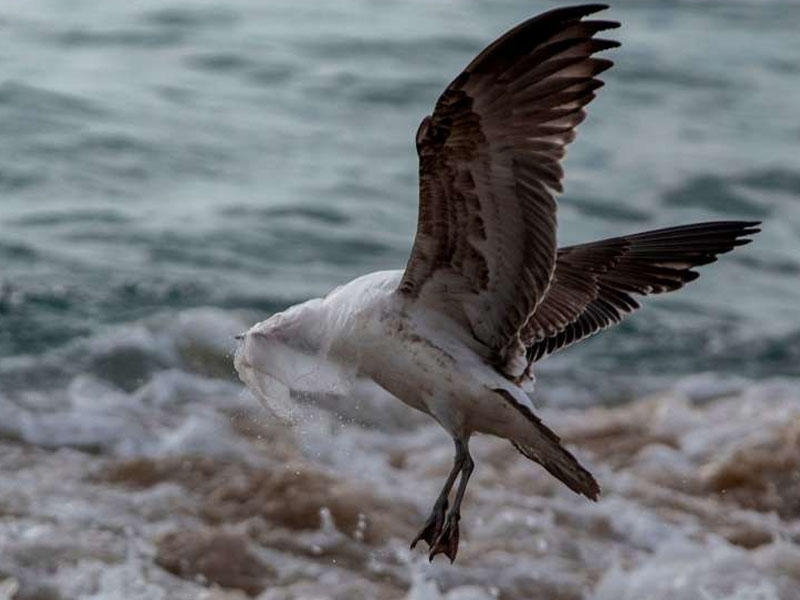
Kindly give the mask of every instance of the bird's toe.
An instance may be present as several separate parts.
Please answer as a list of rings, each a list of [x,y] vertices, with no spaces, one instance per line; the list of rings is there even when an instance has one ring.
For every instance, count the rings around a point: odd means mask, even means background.
[[[413,540],[410,547],[413,549],[419,541],[424,540],[431,549],[434,543],[440,535],[445,521],[445,513],[447,506],[446,500],[443,504],[437,503],[422,529]]]
[[[458,522],[460,517],[456,514],[452,514],[447,517],[439,535],[430,547],[429,559],[431,562],[437,554],[442,553],[449,558],[451,563],[455,560],[458,549],[459,539],[459,527]]]

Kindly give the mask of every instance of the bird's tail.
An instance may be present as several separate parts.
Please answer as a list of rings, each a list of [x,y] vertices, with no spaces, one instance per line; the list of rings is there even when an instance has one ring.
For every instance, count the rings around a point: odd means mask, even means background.
[[[590,472],[582,466],[574,456],[562,446],[560,438],[551,430],[527,407],[516,401],[508,391],[501,389],[493,390],[502,396],[504,400],[516,408],[532,425],[531,433],[523,439],[514,439],[510,441],[518,451],[531,460],[539,464],[573,491],[590,499],[596,501],[600,493],[600,487]]]

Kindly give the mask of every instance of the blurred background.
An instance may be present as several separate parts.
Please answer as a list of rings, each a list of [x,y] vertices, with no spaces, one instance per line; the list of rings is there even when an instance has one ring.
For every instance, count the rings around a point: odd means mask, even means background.
[[[594,507],[572,497],[496,441],[480,440],[475,453],[490,461],[466,498],[463,552],[454,568],[406,551],[448,467],[452,447],[442,432],[385,397],[360,398],[358,408],[311,408],[301,435],[275,422],[238,384],[230,361],[234,335],[253,322],[365,272],[404,267],[417,221],[415,131],[445,86],[483,47],[512,25],[555,4],[517,1],[155,1],[31,0],[0,5],[0,536],[0,598],[342,597],[419,598],[800,598],[799,406],[794,377],[800,376],[800,35],[800,2],[617,2],[604,16],[624,25],[610,34],[624,45],[608,54],[616,62],[567,156],[559,219],[562,245],[699,220],[763,220],[756,242],[703,269],[699,280],[677,294],[646,300],[644,309],[615,329],[539,364],[538,403],[598,473],[607,498]]]

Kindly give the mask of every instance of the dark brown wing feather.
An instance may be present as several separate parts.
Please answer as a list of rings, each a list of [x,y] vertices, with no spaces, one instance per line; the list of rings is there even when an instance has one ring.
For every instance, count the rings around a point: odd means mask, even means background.
[[[662,229],[559,249],[553,281],[544,300],[524,328],[522,335],[528,349],[528,360],[532,362],[620,322],[626,315],[640,306],[633,296],[655,294],[676,290],[699,276],[692,268],[716,261],[718,255],[750,242],[746,236],[759,232],[758,222],[712,222]]]
[[[586,16],[608,7],[599,4],[553,10],[523,23],[490,45],[452,82],[438,100],[433,115],[424,119],[416,136],[420,165],[420,201],[418,233],[398,292],[445,312],[465,325],[501,365],[510,353],[523,351],[518,334],[549,287],[556,258],[556,206],[552,192],[561,190],[562,171],[560,161],[577,125],[586,117],[582,108],[594,98],[593,91],[603,84],[594,77],[611,66],[611,62],[591,55],[619,43],[592,38],[597,32],[619,26],[615,22],[582,20]]]

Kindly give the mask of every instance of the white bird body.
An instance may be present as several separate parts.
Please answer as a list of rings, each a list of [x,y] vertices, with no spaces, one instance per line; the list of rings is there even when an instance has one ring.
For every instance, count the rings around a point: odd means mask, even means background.
[[[525,391],[498,372],[479,352],[480,348],[468,331],[444,314],[401,296],[396,290],[404,272],[396,270],[370,273],[337,288],[323,298],[310,300],[257,324],[246,333],[235,359],[239,372],[250,371],[248,379],[280,372],[282,381],[291,389],[302,389],[308,370],[299,360],[297,372],[271,363],[263,357],[279,342],[316,358],[315,365],[334,364],[341,378],[366,377],[408,405],[433,417],[454,437],[468,437],[474,432],[487,433],[511,439],[522,439],[537,434],[515,408],[498,396],[496,389],[504,389],[520,404],[532,411],[533,407]],[[315,384],[326,386],[331,391],[348,389],[347,382],[319,376],[315,371]],[[287,355],[285,347],[281,353],[269,353],[280,358]]]

